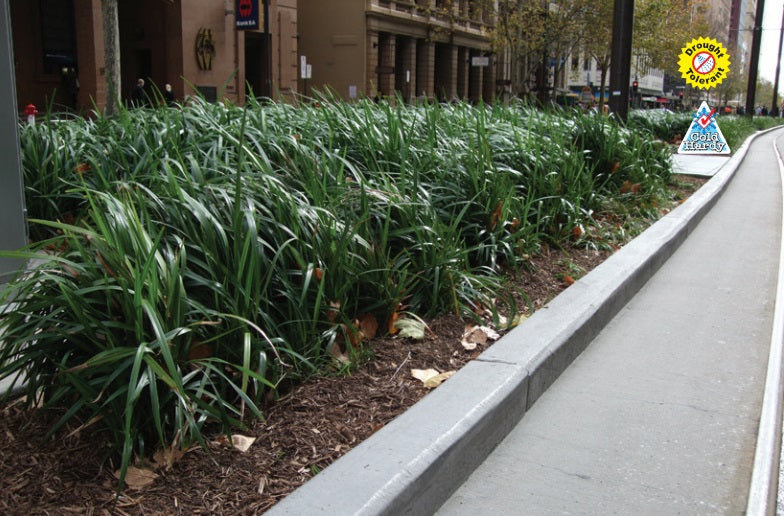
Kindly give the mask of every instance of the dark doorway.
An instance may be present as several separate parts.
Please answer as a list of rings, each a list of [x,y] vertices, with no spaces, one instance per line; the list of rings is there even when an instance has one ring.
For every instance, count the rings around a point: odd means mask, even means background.
[[[407,37],[401,36],[397,36],[395,46],[396,50],[395,55],[395,90],[400,93],[404,100],[408,101],[411,95],[410,87],[411,75],[409,60],[410,51],[409,47],[413,44],[413,40]]]
[[[40,36],[40,57],[32,62],[40,62],[42,66],[33,66],[35,80],[50,83],[51,92],[46,92],[47,102],[53,101],[55,110],[75,108],[77,103],[78,84],[78,71],[73,4],[73,0],[38,0],[36,14],[35,3],[30,1],[29,11],[33,16],[27,18],[24,27],[31,32]],[[30,26],[35,20],[40,20],[40,32]],[[35,41],[27,40],[33,42],[33,49],[37,46]],[[24,77],[24,72],[17,75]],[[20,54],[25,55],[24,50]]]
[[[140,78],[145,80],[145,93],[149,100],[153,98],[153,86],[152,55],[152,50],[148,48],[137,48],[135,51],[136,79]]]
[[[144,90],[149,99],[155,100],[164,84],[171,81],[167,60],[168,51],[166,35],[166,7],[164,3],[147,0],[139,0],[135,2],[118,1],[118,14],[120,46],[121,86],[123,100],[129,100],[139,78],[145,82]]]
[[[452,64],[453,48],[450,44],[437,43],[435,47],[435,73],[434,78],[435,94],[438,100],[443,101],[450,101],[452,93],[452,82],[453,62]]]
[[[268,38],[266,34],[260,33],[246,32],[245,37],[245,78],[248,88],[246,96],[252,96],[259,97],[263,96],[270,97],[271,93],[268,86],[269,82],[266,76],[268,51],[267,53]]]

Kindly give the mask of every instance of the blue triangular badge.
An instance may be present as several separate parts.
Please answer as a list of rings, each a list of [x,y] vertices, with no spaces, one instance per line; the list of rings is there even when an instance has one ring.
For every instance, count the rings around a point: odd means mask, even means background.
[[[730,149],[719,127],[715,116],[716,110],[712,110],[708,107],[707,102],[703,101],[700,107],[694,115],[694,119],[682,142],[678,151],[679,154],[701,154],[714,155],[731,154]]]

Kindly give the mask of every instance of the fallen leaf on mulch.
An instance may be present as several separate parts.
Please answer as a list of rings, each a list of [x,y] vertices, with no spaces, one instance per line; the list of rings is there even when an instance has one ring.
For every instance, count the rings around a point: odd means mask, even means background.
[[[375,338],[378,328],[378,322],[373,314],[366,313],[359,316],[354,322],[354,323],[360,330],[361,341],[368,341]]]
[[[411,369],[411,375],[422,382],[424,387],[430,389],[434,388],[453,375],[457,371],[449,371],[441,373],[434,369]]]
[[[415,319],[404,318],[406,319],[399,319],[394,322],[394,327],[399,330],[398,336],[402,338],[411,338],[417,340],[421,340],[425,338],[426,324],[422,321]]]
[[[478,345],[485,345],[489,339],[494,341],[500,338],[500,334],[491,328],[486,326],[468,326],[461,339],[461,343],[464,348],[469,351],[475,350]]]
[[[342,364],[349,364],[350,360],[349,356],[343,351],[337,341],[334,341],[327,346],[327,353],[338,362]]]
[[[232,434],[232,445],[238,450],[243,453],[248,451],[253,443],[255,442],[256,438],[252,437],[249,437],[237,434]]]
[[[132,466],[128,468],[124,481],[128,488],[133,489],[141,489],[153,483],[159,476],[159,475],[149,469],[139,468]],[[120,479],[120,474],[119,470],[114,473],[115,478]]]
[[[233,434],[231,437],[231,444],[226,436],[222,434],[216,437],[213,442],[221,445],[230,446],[239,451],[244,453],[248,451],[257,438],[245,436],[238,434]]]
[[[326,316],[327,320],[331,323],[335,322],[339,313],[341,305],[340,301],[329,301],[329,307],[327,310]]]
[[[184,452],[178,447],[168,447],[157,450],[153,456],[153,460],[157,468],[166,470],[167,471],[171,469],[175,463],[179,461],[184,456]]]

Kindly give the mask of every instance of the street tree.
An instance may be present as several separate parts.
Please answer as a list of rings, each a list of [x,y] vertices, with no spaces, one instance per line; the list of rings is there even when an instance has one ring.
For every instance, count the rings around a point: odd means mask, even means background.
[[[694,38],[711,34],[707,21],[705,1],[701,0],[637,0],[635,10],[634,41],[633,46],[643,66],[662,70],[666,73],[675,76],[679,76],[678,58],[683,47]]]
[[[677,58],[683,46],[693,37],[695,30],[700,31],[705,29],[704,12],[701,0],[636,0],[635,5],[633,48],[636,69],[641,73],[650,68],[658,68],[671,75],[679,76]],[[580,34],[581,48],[586,56],[595,61],[600,75],[600,91],[604,91],[611,64],[612,23],[614,10],[614,0],[596,0],[584,8]],[[605,101],[600,95],[600,105]]]
[[[104,62],[106,82],[106,98],[105,115],[112,115],[116,111],[115,104],[120,100],[121,84],[120,51],[118,17],[118,0],[101,0],[102,15],[104,39]]]
[[[604,102],[604,93],[611,62],[612,23],[614,8],[614,0],[597,0],[585,9],[580,29],[580,44],[579,48],[583,51],[584,59],[589,59],[595,62],[600,75],[600,97],[599,104],[601,113]]]
[[[756,103],[759,106],[763,106],[769,109],[771,108],[770,101],[773,96],[773,83],[763,78],[758,78],[756,86],[756,91],[755,98],[758,99]]]
[[[579,43],[579,29],[587,0],[500,0],[496,2],[486,2],[485,8],[497,9],[495,15],[496,22],[491,34],[495,52],[507,52],[512,69],[510,75],[513,91],[521,96],[526,96],[535,91],[542,102],[549,98],[551,90],[549,75],[558,76],[566,65],[567,57],[572,54]]]

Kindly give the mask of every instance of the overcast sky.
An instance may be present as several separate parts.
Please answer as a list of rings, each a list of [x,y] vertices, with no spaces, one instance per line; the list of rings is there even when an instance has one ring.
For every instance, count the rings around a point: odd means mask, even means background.
[[[759,64],[758,68],[760,77],[764,78],[772,83],[775,82],[776,61],[778,57],[778,50],[782,17],[782,0],[766,0],[764,8],[763,28]],[[779,80],[780,85],[779,90],[781,90],[782,77]]]

